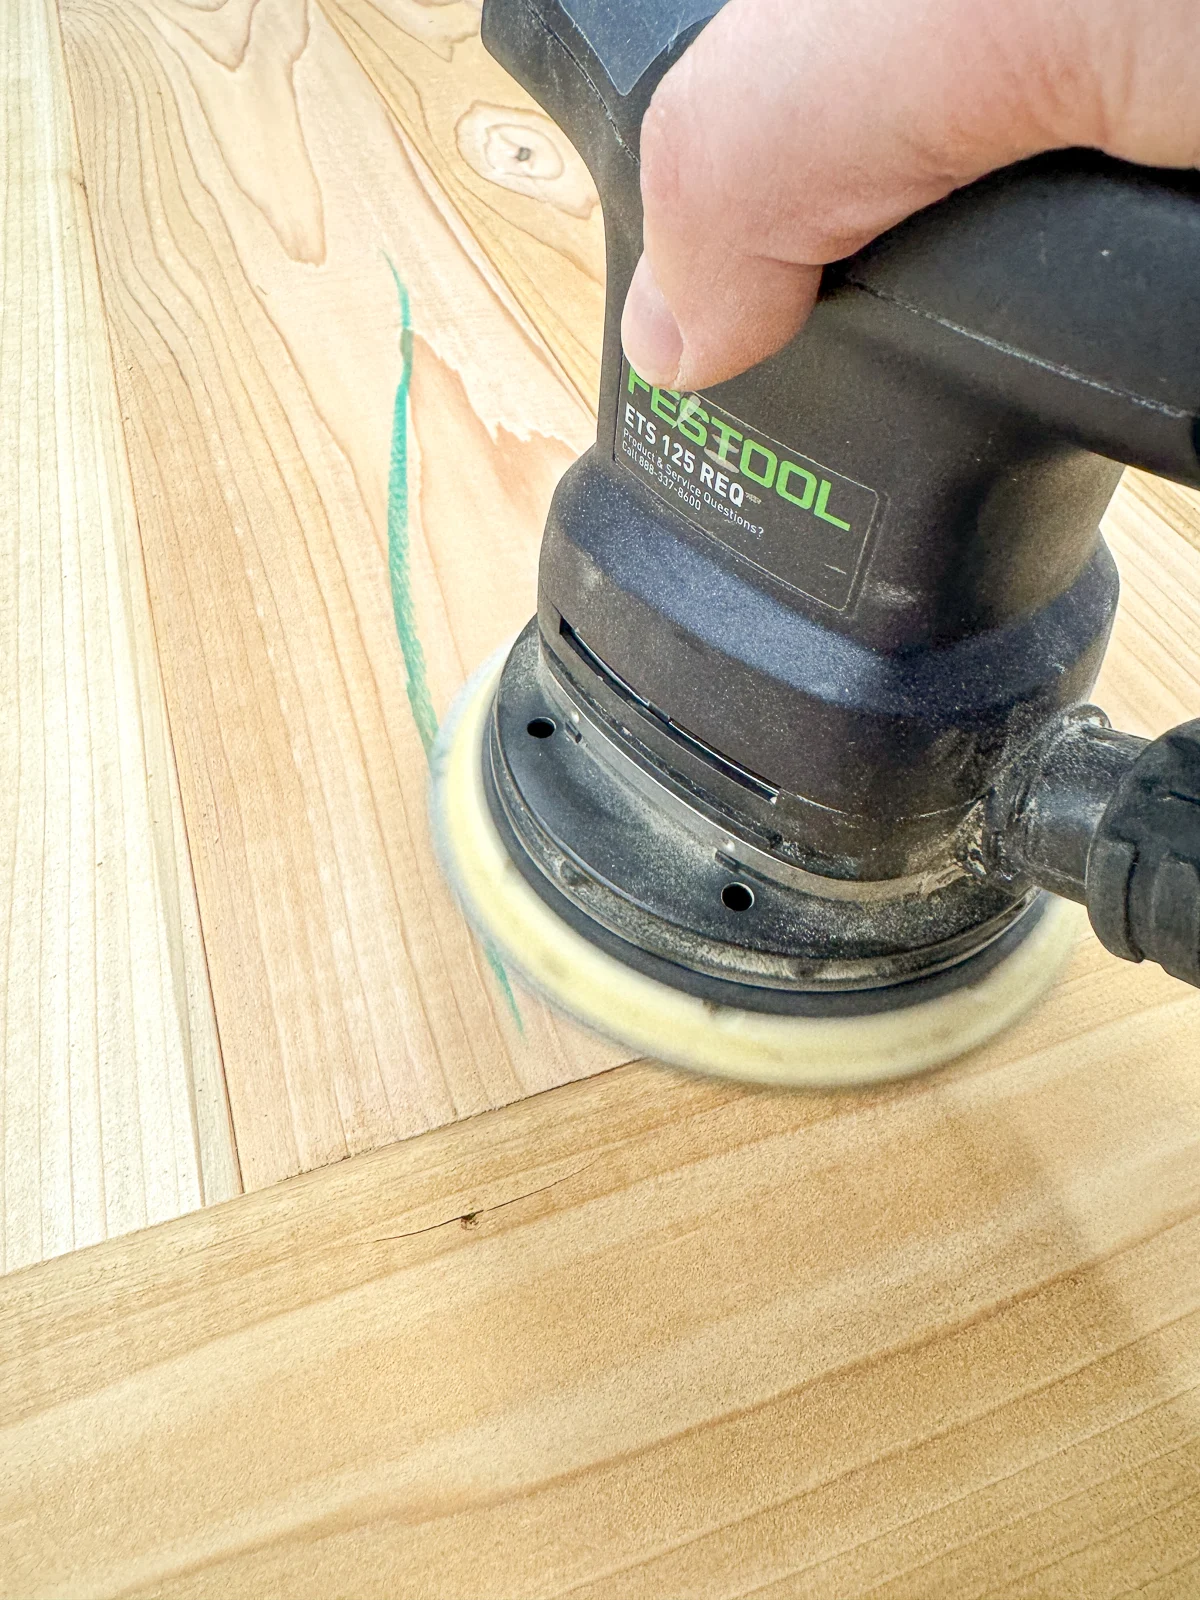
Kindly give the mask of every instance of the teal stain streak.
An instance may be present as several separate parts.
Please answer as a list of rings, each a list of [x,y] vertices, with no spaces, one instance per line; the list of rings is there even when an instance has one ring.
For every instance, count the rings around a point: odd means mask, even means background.
[[[412,594],[410,562],[408,464],[408,421],[409,395],[413,363],[413,344],[410,296],[393,263],[385,255],[399,298],[401,322],[400,342],[401,374],[395,394],[388,485],[387,524],[389,573],[395,622],[405,668],[407,698],[427,759],[430,754],[439,728],[429,689],[425,658],[416,623]],[[521,1035],[525,1034],[523,1019],[508,973],[492,945],[484,943],[485,957]]]
[[[425,657],[416,624],[411,585],[410,558],[408,468],[408,404],[413,361],[413,346],[410,297],[392,262],[388,260],[400,302],[402,371],[395,394],[388,488],[387,526],[389,569],[395,623],[405,666],[407,697],[427,758],[439,729],[429,690]]]
[[[499,956],[490,943],[485,943],[484,948],[487,961],[495,979],[504,996],[519,1032],[524,1035],[524,1025],[518,1002],[506,969]]]

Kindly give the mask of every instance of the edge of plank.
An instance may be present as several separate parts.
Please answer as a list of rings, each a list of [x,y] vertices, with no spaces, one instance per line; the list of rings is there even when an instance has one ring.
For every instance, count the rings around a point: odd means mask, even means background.
[[[0,816],[0,885],[11,916],[0,943],[3,1161],[0,1206],[0,1264],[12,1268],[230,1196],[240,1188],[166,713],[58,17],[53,0],[15,0],[0,23],[0,66],[5,78],[4,200],[0,203],[0,273],[7,281],[0,332],[9,395],[0,468],[11,562],[0,584],[0,621],[14,643],[0,687],[14,780]]]

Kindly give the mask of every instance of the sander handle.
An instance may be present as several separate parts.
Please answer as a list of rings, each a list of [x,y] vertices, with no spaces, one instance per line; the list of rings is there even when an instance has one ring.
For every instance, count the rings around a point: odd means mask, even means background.
[[[827,269],[819,318],[826,324],[841,316],[850,330],[893,347],[901,358],[931,368],[1055,436],[1101,455],[1200,487],[1200,172],[1141,168],[1088,151],[1066,151],[1025,161],[984,178],[900,224],[854,257]],[[613,331],[642,242],[639,148],[641,122],[656,86],[724,0],[485,0],[483,41],[570,136],[592,171],[602,197],[609,249],[610,285],[606,369],[615,365]]]
[[[825,288],[834,298],[863,293],[894,309],[887,334],[910,359],[937,362],[960,381],[1087,450],[1194,485],[1200,480],[1200,173],[1141,168],[1084,150],[1037,157],[986,177],[911,218],[826,275]]]

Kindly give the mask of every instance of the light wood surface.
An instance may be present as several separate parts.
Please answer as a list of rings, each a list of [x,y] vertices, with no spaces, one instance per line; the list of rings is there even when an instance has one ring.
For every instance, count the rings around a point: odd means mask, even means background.
[[[1153,738],[1179,722],[1200,716],[1200,494],[1142,473],[1127,472],[1103,528],[1118,563],[1122,580],[1121,601],[1112,643],[1094,696],[1109,712],[1116,726]]]
[[[172,1215],[239,1190],[218,1047],[137,531],[55,8],[49,0],[10,0],[0,7],[0,766],[0,1272]]]
[[[958,1070],[869,1096],[753,1093],[632,1066],[0,1281],[0,1592],[7,1596],[494,1600],[778,1597],[991,1600],[1194,1596],[1200,1587],[1200,1078],[1195,1051],[1200,997],[1161,975],[1117,966],[1091,946],[1078,957],[1058,1002]]]
[[[527,313],[589,406],[594,407],[598,389],[604,274],[603,231],[598,199],[583,160],[555,125],[485,51],[479,37],[480,5],[466,0],[431,6],[412,0],[320,0],[326,12],[368,74],[390,112],[417,150],[478,248]]]
[[[554,1020],[497,972],[465,932],[434,868],[425,815],[425,745],[465,673],[532,610],[535,551],[553,482],[590,433],[599,327],[602,223],[577,157],[481,50],[471,0],[327,0],[328,15],[305,0],[62,0],[67,86],[53,9],[26,0],[6,12],[9,71],[5,244],[5,428],[18,444],[0,471],[16,472],[10,634],[27,642],[9,661],[5,734],[21,777],[9,797],[12,929],[5,952],[4,1226],[10,1266],[233,1192],[239,1179],[226,1125],[218,1034],[243,1181],[253,1188],[596,1071],[621,1055]],[[1200,707],[1200,518],[1195,497],[1132,475],[1107,525],[1127,586],[1100,697],[1120,724],[1154,733]],[[1067,985],[1049,1003],[1065,1014],[1075,1002]]]
[[[426,822],[426,741],[465,675],[532,613],[536,552],[550,490],[594,426],[587,408],[321,12],[303,0],[234,0],[214,8],[158,0],[63,0],[63,29],[93,226],[242,1174],[250,1189],[513,1099],[621,1058],[564,1028],[493,972],[457,917],[434,863]],[[402,401],[402,293],[411,304],[411,380]]]
[[[0,1595],[495,1600],[781,1597],[1183,1597],[1199,1593],[1200,994],[1085,944],[1047,1004],[1007,1037],[947,1073],[865,1097],[750,1093],[633,1065],[583,1079],[619,1058],[514,993],[467,936],[435,872],[425,823],[425,744],[464,674],[532,610],[535,551],[552,483],[588,437],[598,341],[600,219],[569,151],[480,51],[472,0],[222,0],[62,0],[63,53],[50,0],[0,6],[5,128],[0,157],[0,514],[9,537],[0,578],[0,735],[10,782],[0,800],[5,1252],[9,1268],[234,1192],[220,1054],[245,1185],[260,1192],[0,1278]],[[1106,524],[1125,587],[1099,698],[1121,725],[1152,734],[1200,709],[1200,499],[1132,473]]]
[[[556,475],[589,438],[600,322],[603,222],[575,153],[483,52],[471,0],[328,0],[328,15],[304,0],[63,0],[66,78],[53,9],[22,0],[5,35],[19,84],[7,100],[6,163],[25,163],[5,212],[7,474],[17,472],[11,629],[27,644],[10,659],[10,821],[13,924],[6,954],[4,1259],[12,1266],[231,1193],[241,1172],[249,1189],[592,1072],[620,1055],[562,1025],[496,973],[461,925],[434,867],[426,823],[426,742],[464,674],[531,613],[535,548]],[[1200,705],[1196,498],[1132,477],[1109,523],[1127,594],[1101,694],[1120,723],[1158,732]],[[221,1052],[238,1155],[229,1149]]]

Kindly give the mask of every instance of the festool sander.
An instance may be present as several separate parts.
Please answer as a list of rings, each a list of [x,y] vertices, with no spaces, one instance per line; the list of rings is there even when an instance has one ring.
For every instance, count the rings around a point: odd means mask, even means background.
[[[1072,948],[1083,905],[1108,950],[1200,984],[1200,720],[1152,742],[1119,732],[1088,702],[1118,605],[1118,575],[1097,527],[1126,462],[1200,486],[1200,176],[1143,170],[1077,151],[1023,163],[959,192],[828,271],[812,322],[783,352],[744,376],[698,395],[654,388],[622,358],[620,312],[641,247],[638,130],[656,84],[723,0],[485,0],[484,41],[574,141],[597,181],[607,229],[608,303],[597,442],[558,485],[542,544],[538,613],[507,654],[468,685],[435,755],[434,816],[444,866],[481,934],[555,1004],[639,1051],[694,1068],[751,1079],[806,1084],[864,1083],[941,1063],[996,1034],[1039,998]]]

